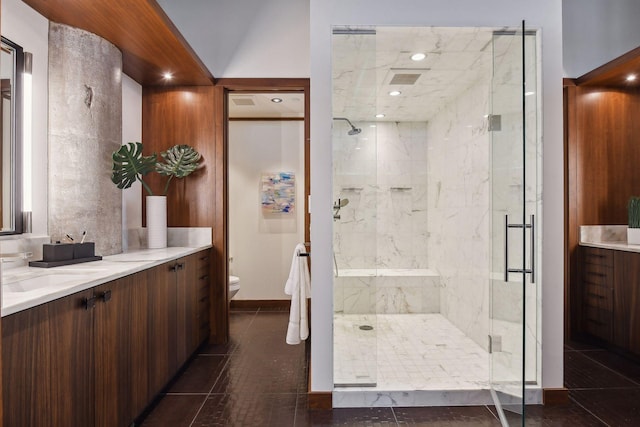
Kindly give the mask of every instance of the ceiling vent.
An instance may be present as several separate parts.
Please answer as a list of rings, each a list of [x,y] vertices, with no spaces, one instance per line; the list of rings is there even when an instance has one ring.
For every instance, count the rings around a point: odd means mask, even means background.
[[[409,74],[403,73],[401,74],[395,74],[389,83],[391,85],[414,85],[421,74]]]
[[[232,98],[233,103],[237,106],[252,106],[256,105],[253,99],[248,97],[236,97]]]
[[[409,68],[391,68],[387,77],[388,81],[387,85],[414,85],[421,75],[431,70],[428,68],[415,68],[417,69]]]

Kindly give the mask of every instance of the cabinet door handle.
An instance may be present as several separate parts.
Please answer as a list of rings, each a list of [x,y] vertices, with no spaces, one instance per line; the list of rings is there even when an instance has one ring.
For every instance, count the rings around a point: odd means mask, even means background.
[[[178,270],[180,270],[184,269],[185,265],[184,263],[179,263],[178,265],[177,263]]]
[[[176,272],[178,269],[178,264],[176,264],[174,265],[170,267],[169,266],[169,271],[174,272]]]
[[[204,256],[198,259],[201,261],[207,261],[209,260],[209,256]]]
[[[83,302],[82,302],[85,309],[85,310],[89,310],[94,308],[95,306],[95,296],[90,296],[92,297],[87,297],[83,298]]]
[[[107,290],[103,292],[102,292],[100,296],[99,296],[105,303],[111,300],[112,295],[112,291],[111,290]]]
[[[199,280],[207,280],[209,279],[209,275],[204,275],[200,277]]]

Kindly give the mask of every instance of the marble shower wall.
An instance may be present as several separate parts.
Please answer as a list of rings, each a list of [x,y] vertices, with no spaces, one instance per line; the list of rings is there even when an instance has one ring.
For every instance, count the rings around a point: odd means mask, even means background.
[[[490,178],[489,165],[491,149],[487,117],[489,110],[489,72],[486,80],[478,82],[463,93],[453,102],[441,109],[429,123],[427,135],[428,147],[427,165],[428,177],[428,250],[430,268],[439,272],[441,281],[440,296],[440,311],[451,322],[482,347],[486,349],[489,326],[490,197]]]
[[[122,144],[122,54],[114,45],[94,34],[75,28],[51,22],[49,29],[49,232],[52,240],[61,240],[67,233],[73,236],[80,236],[86,229],[88,241],[96,241],[96,254],[105,255],[116,254],[122,252],[122,193],[110,180],[112,165],[111,156]]]
[[[338,269],[369,268],[402,268],[419,269],[428,268],[427,241],[427,122],[405,122],[355,123],[364,131],[358,136],[347,136],[348,125],[336,121],[334,125],[334,179],[333,183],[335,199],[349,199],[349,204],[340,210],[341,219],[334,221],[334,248]]]
[[[428,268],[427,239],[427,122],[359,122],[355,124],[363,130],[358,136],[347,136],[348,124],[336,120],[333,133],[334,161],[334,199],[349,199],[349,204],[340,210],[340,219],[334,222],[334,250],[339,274],[346,269],[424,269]],[[335,278],[335,310],[346,313],[437,313],[440,309],[438,276],[424,277],[389,277]]]

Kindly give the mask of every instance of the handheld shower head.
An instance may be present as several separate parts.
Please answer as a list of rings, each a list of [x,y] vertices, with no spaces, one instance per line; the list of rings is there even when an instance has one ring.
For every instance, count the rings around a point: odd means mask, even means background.
[[[334,203],[334,209],[339,209],[349,204],[349,199],[347,198],[341,199],[339,198],[337,202]]]
[[[332,120],[343,120],[347,122],[351,127],[352,128],[348,131],[348,135],[351,136],[356,135],[361,133],[363,131],[359,128],[357,128],[351,123],[350,119],[337,117]]]

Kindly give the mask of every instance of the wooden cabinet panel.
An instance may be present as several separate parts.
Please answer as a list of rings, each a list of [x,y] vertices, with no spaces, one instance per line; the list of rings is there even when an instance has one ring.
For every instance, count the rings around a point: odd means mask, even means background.
[[[176,327],[177,363],[179,367],[185,362],[190,354],[187,350],[189,338],[188,330],[189,326],[188,321],[189,296],[188,293],[187,278],[189,271],[188,258],[178,259],[175,265],[174,278],[176,285],[176,291],[177,295],[176,302],[177,323]]]
[[[174,264],[164,264],[147,271],[147,283],[149,295],[148,328],[148,385],[149,400],[154,398],[168,382],[177,370],[177,345],[176,341],[177,331],[177,324],[176,299],[177,295],[175,274],[170,269]]]
[[[93,295],[89,290],[3,318],[3,412],[4,426],[82,426],[93,425],[94,413],[93,399],[94,365],[92,346],[93,338],[91,311],[84,308],[83,300]]]
[[[204,255],[197,253],[177,260],[177,318],[178,324],[177,329],[178,365],[180,366],[187,361],[190,356],[194,353],[204,338],[201,338],[201,326],[200,322],[201,314],[201,307],[199,303],[200,295],[200,282],[199,278],[202,272],[201,258],[208,260],[208,255]],[[208,315],[207,320],[208,325]]]
[[[50,340],[47,305],[34,308],[2,318],[3,398],[3,421],[5,426],[30,426],[45,425],[50,420],[51,406],[51,360],[49,356]]]
[[[614,307],[614,344],[620,347],[627,349],[636,354],[640,354],[640,316],[638,309],[640,302],[640,254],[631,252],[616,251],[615,256]]]
[[[146,283],[140,281],[140,275],[125,277],[94,288],[97,301],[94,320],[95,328],[96,378],[96,426],[128,426],[147,404],[147,318]]]
[[[613,251],[605,249],[586,247],[581,247],[581,307],[582,329],[589,334],[608,341],[612,340],[613,328]]]
[[[198,332],[198,345],[208,339],[210,332],[209,312],[210,308],[210,287],[211,281],[210,276],[211,250],[206,250],[197,254],[197,269],[196,276],[197,282],[196,291]]]
[[[60,426],[83,426],[92,425],[94,421],[94,375],[93,326],[92,309],[86,307],[85,301],[92,297],[91,290],[57,300],[49,304],[49,325],[51,337],[52,403],[52,417],[49,425]]]
[[[186,315],[185,324],[185,347],[187,358],[195,352],[200,344],[199,337],[198,302],[198,254],[193,254],[186,258],[186,269],[184,270],[185,304],[185,311]]]

